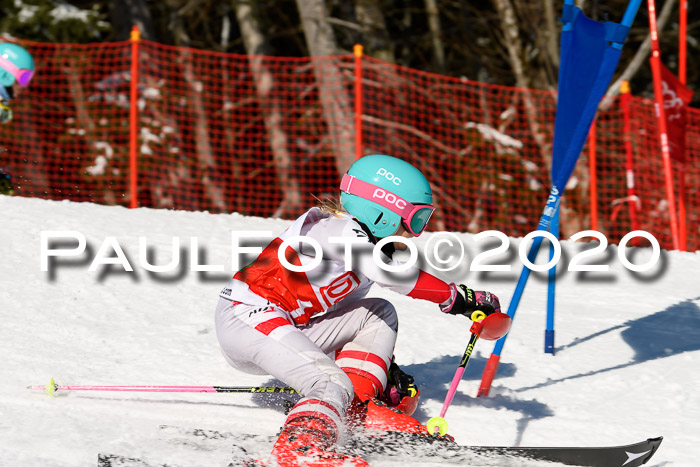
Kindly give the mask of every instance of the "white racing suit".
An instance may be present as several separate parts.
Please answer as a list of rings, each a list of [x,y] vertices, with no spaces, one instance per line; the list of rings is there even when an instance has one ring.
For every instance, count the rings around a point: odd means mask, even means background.
[[[374,261],[372,251],[375,245],[359,223],[347,214],[327,213],[313,207],[300,217],[284,232],[267,246],[252,264],[238,272],[221,292],[215,316],[217,336],[227,362],[236,369],[253,374],[269,374],[299,391],[304,397],[291,411],[287,420],[311,414],[340,429],[343,425],[343,417],[353,394],[353,387],[346,373],[355,373],[370,379],[382,392],[387,384],[387,370],[392,358],[398,325],[397,313],[392,304],[384,299],[365,297],[373,282],[410,297],[430,300],[441,305],[442,310],[449,309],[456,293],[454,286],[414,267],[404,272],[387,274]],[[307,272],[294,272],[282,265],[278,258],[279,245],[288,239],[285,256],[289,264],[306,267],[319,255],[309,243],[300,238],[316,240],[322,249],[322,260],[318,266]],[[343,243],[331,243],[333,236],[352,241],[351,270],[345,271],[346,247]],[[382,253],[380,258],[389,266],[401,265]]]

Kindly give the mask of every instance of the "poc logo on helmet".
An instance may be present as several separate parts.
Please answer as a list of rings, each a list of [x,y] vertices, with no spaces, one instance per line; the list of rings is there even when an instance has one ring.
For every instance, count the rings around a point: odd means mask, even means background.
[[[379,168],[377,172],[376,171],[376,175],[379,175],[383,176],[393,183],[397,186],[401,184],[401,179],[397,177],[392,173],[383,168]]]
[[[376,188],[374,192],[372,197],[375,198],[383,199],[389,203],[394,205],[403,210],[406,206],[406,201],[398,197],[391,192],[387,192],[380,188]]]

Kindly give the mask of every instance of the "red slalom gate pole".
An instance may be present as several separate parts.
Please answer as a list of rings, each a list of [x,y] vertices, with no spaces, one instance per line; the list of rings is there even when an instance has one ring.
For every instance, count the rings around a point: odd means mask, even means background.
[[[656,20],[656,15],[655,0],[648,0],[649,17],[652,54],[650,59],[653,77],[653,84],[656,103],[656,110],[665,176],[667,198],[669,206],[669,213],[673,247],[675,250],[679,250],[680,246],[677,215],[673,183],[666,117],[664,106],[662,86],[660,50],[658,39],[658,32]]]
[[[687,56],[687,11],[688,5],[687,0],[680,0],[679,37],[679,54],[678,77],[681,84],[686,84]],[[687,242],[686,209],[685,205],[686,189],[685,179],[686,175],[685,162],[680,165],[679,176],[679,219],[680,249],[687,252]]]

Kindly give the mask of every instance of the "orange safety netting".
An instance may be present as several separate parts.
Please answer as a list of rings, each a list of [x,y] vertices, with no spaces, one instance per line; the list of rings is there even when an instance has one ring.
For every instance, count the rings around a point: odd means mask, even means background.
[[[551,150],[556,104],[552,93],[498,86],[432,74],[390,64],[368,57],[287,58],[242,56],[166,46],[147,41],[81,45],[22,42],[34,55],[38,72],[27,91],[13,102],[14,121],[0,128],[1,168],[11,175],[16,195],[132,206],[239,213],[256,216],[293,218],[321,198],[336,195],[341,175],[359,154],[387,153],[410,161],[428,176],[436,194],[437,211],[428,229],[475,232],[492,229],[519,237],[535,229],[550,189]],[[658,133],[652,100],[632,97],[629,106],[629,131],[625,131],[624,112],[619,98],[597,114],[594,139],[589,139],[562,202],[562,238],[592,227],[592,223],[614,243],[632,229],[649,230],[665,248],[672,247]],[[685,207],[689,250],[700,249],[700,110],[689,109],[687,133],[687,163],[675,173],[686,177]],[[591,173],[588,166],[595,154],[597,200],[591,205]],[[635,191],[628,191],[626,165],[630,147]],[[137,73],[136,87],[132,87],[132,62]],[[139,194],[132,199],[132,180]]]

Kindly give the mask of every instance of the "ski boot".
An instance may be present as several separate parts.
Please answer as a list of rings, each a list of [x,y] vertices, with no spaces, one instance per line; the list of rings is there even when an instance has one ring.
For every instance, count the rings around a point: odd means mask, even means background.
[[[380,395],[376,386],[369,378],[353,373],[347,373],[353,384],[355,396],[348,410],[346,418],[351,427],[372,431],[377,431],[428,434],[427,428],[411,416],[415,412],[420,394],[413,381],[413,377],[404,373],[393,360],[388,372],[388,382],[386,390]]]
[[[388,379],[387,389],[379,396],[379,400],[384,403],[389,407],[395,408],[407,415],[411,416],[416,410],[420,396],[420,392],[414,383],[414,378],[403,371],[399,367],[392,358],[391,364],[387,373]]]

